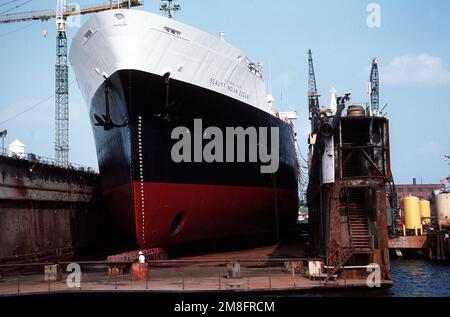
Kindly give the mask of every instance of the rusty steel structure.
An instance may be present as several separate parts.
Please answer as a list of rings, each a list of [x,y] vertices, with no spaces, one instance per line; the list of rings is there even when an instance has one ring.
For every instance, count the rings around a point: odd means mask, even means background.
[[[387,219],[386,184],[392,180],[390,165],[389,130],[388,120],[384,118],[364,116],[360,117],[347,117],[341,117],[335,130],[331,136],[326,136],[321,133],[317,134],[317,141],[314,150],[308,196],[313,241],[317,255],[325,257],[328,267],[332,268],[328,275],[337,274],[344,265],[367,265],[375,263],[380,265],[383,279],[389,280],[389,252],[387,228]],[[367,272],[346,270],[345,272],[350,278]],[[324,163],[324,156],[331,157],[333,162],[331,166]],[[324,176],[330,173],[330,169],[334,180],[325,182]]]
[[[311,117],[312,127],[309,143],[311,154],[308,189],[307,193],[311,235],[315,256],[323,257],[326,265],[327,281],[338,274],[346,278],[365,279],[370,273],[362,269],[375,264],[380,268],[382,281],[390,281],[389,239],[387,230],[388,184],[393,184],[390,159],[389,120],[372,111],[370,100],[367,107],[351,103],[351,92],[342,97],[334,96],[336,102],[331,102],[329,107],[322,108]],[[356,269],[346,269],[350,266]]]
[[[444,232],[436,231],[432,231],[427,234],[426,241],[426,246],[428,258],[433,261],[441,261],[450,260],[450,240],[449,235]]]

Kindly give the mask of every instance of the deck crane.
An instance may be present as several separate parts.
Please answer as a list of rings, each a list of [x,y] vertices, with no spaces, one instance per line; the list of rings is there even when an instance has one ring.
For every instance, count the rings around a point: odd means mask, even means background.
[[[56,18],[57,35],[56,40],[55,90],[55,160],[57,165],[65,167],[69,166],[69,92],[67,52],[66,19],[71,16],[84,15],[113,9],[128,8],[144,5],[142,0],[110,0],[109,4],[80,8],[77,6],[66,6],[66,0],[57,0],[56,11],[50,10],[40,10],[0,15],[0,24],[6,24],[39,20],[46,21]]]
[[[320,94],[318,94],[317,89],[315,74],[311,48],[308,51],[309,78],[308,76],[308,90],[309,110],[309,114],[312,126],[312,133],[314,133],[316,121],[320,116],[320,109],[319,100]]]
[[[369,106],[370,111],[370,115],[374,115],[378,116],[379,114],[379,77],[378,64],[378,60],[379,59],[375,58],[372,61],[372,65],[369,84],[368,90],[370,107]]]
[[[308,145],[309,143],[308,164],[308,170],[311,171],[311,167],[312,157],[314,146],[316,141],[317,131],[320,119],[320,110],[319,99],[320,95],[317,91],[317,87],[313,61],[311,48],[308,51],[308,64],[309,68],[308,81],[308,92],[309,114],[309,118],[311,122],[311,133],[309,136]]]

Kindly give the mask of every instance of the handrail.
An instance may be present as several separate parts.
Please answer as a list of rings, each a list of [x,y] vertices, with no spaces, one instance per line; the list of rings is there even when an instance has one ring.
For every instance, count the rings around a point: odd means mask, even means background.
[[[329,277],[341,268],[345,264],[343,260],[344,258],[346,263],[347,259],[346,258],[348,255],[349,259],[354,253],[354,248],[352,247],[350,248],[338,248],[336,249],[334,254],[330,255],[328,258],[327,269],[327,273],[328,277]],[[333,266],[333,270],[330,273],[329,269]],[[341,252],[346,251],[343,256]],[[337,257],[333,257],[333,256],[337,254]],[[332,259],[336,259],[333,263]]]
[[[0,148],[0,157],[4,157],[12,159],[25,161],[34,163],[38,163],[42,164],[70,170],[76,170],[93,174],[97,174],[98,172],[96,168],[89,167],[79,164],[74,163],[70,163],[66,166],[64,166],[57,164],[55,159],[46,157],[45,156],[37,155],[34,153],[28,153],[26,152],[22,154],[12,153],[8,153],[7,148]]]
[[[269,259],[225,259],[209,259],[189,260],[185,259],[175,260],[155,260],[147,261],[147,263],[151,265],[164,264],[170,265],[177,264],[205,264],[212,263],[210,264],[225,263],[235,262],[244,263],[267,263],[288,262],[311,261],[317,261],[324,260],[321,258],[291,258]],[[49,265],[54,264],[67,265],[72,263],[76,263],[80,265],[106,265],[129,264],[135,263],[135,261],[78,261],[74,260],[72,261],[51,261],[40,263],[6,264],[0,264],[0,268],[9,268],[32,267]]]
[[[348,188],[345,188],[346,201],[347,217],[348,230],[349,236],[350,247],[353,247],[353,236],[351,228],[350,215],[349,217],[350,211],[349,207],[348,192]]]

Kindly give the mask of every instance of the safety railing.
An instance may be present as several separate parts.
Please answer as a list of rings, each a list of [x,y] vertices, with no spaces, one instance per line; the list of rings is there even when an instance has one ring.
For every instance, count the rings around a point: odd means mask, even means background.
[[[308,271],[308,261],[323,261],[323,259],[296,259],[257,259],[235,260],[214,259],[208,260],[161,260],[148,262],[148,275],[145,279],[137,281],[133,279],[133,274],[126,270],[123,274],[106,274],[106,272],[118,272],[107,269],[111,266],[131,266],[134,262],[107,262],[103,261],[73,262],[61,262],[55,272],[55,280],[45,280],[45,271],[47,263],[14,264],[0,265],[0,271],[3,276],[0,285],[0,295],[45,292],[96,291],[238,291],[274,291],[311,290],[324,285],[323,281],[310,278]],[[231,272],[230,264],[239,263],[237,275],[235,271]],[[28,274],[20,274],[12,270],[28,271]],[[361,286],[365,286],[366,278],[360,280]],[[342,280],[339,285],[345,285],[346,281]]]
[[[17,153],[8,151],[6,148],[0,148],[0,156],[11,158],[11,159],[22,160],[30,162],[53,166],[70,170],[75,170],[94,174],[98,173],[97,169],[74,163],[70,163],[66,166],[64,166],[57,164],[56,159],[50,158],[32,153]]]

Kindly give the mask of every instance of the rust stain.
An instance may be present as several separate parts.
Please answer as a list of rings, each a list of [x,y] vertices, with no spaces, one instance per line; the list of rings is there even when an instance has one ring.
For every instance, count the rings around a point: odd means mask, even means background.
[[[28,191],[22,178],[16,178],[14,181],[15,185],[14,190],[17,194],[17,195],[22,198],[28,196]]]

